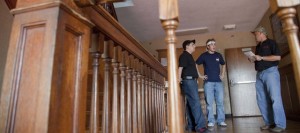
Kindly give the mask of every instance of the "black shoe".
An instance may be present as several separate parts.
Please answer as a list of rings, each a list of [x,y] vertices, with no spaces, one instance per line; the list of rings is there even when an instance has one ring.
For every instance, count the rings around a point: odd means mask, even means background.
[[[190,133],[196,132],[196,130],[194,129],[186,129],[187,132]]]
[[[198,128],[197,133],[204,133],[208,130],[206,129],[208,128],[204,127],[199,129]]]
[[[265,125],[260,127],[261,130],[268,130],[273,128],[277,125],[272,124],[270,125]]]

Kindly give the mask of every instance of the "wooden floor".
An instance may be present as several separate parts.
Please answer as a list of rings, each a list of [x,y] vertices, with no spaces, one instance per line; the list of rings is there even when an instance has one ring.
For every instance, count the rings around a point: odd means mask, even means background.
[[[240,118],[227,118],[226,120],[226,124],[227,122],[228,126],[224,128],[224,127],[215,126],[213,129],[208,131],[208,133],[270,133],[270,131],[266,130],[261,131],[260,128],[260,126],[264,125],[264,123],[262,119],[262,117],[244,117]],[[284,133],[300,133],[300,122],[293,121],[287,120],[287,127]]]

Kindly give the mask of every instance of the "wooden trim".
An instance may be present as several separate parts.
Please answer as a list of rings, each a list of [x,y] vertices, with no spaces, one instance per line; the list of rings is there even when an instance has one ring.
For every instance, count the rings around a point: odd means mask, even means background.
[[[17,0],[5,0],[5,1],[7,5],[10,10],[15,8],[16,6],[16,4]]]

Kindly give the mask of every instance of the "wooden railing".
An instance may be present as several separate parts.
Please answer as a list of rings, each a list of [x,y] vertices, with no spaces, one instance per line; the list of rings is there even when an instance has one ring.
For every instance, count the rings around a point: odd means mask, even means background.
[[[133,38],[101,5],[101,1],[96,2],[92,0],[76,0],[72,1],[62,0],[18,0],[16,8],[11,11],[15,15],[13,26],[8,57],[2,90],[1,101],[0,132],[7,133],[21,132],[26,133],[67,133],[81,133],[88,132],[95,133],[100,131],[104,133],[132,133],[142,132],[146,133],[163,132],[166,128],[165,88],[164,84],[167,74],[166,69]]]

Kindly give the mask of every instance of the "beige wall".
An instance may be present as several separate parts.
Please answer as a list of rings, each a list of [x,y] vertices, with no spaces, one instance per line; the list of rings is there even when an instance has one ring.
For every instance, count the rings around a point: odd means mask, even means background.
[[[1,20],[0,27],[1,30],[0,35],[0,94],[1,96],[1,91],[3,78],[5,65],[7,55],[9,39],[11,28],[13,16],[11,15],[10,14],[9,10],[4,1],[5,0],[1,0],[0,3],[0,16]]]
[[[251,46],[255,46],[256,44],[255,39],[251,32],[250,31],[248,32],[229,32],[225,33],[209,34],[201,34],[195,35],[179,36],[177,37],[178,41],[176,47],[182,47],[182,42],[187,39],[195,39],[198,46],[205,46],[206,40],[210,38],[212,38],[216,39],[217,45],[217,51],[223,54],[224,57],[224,50],[230,48],[244,47]],[[150,51],[154,56],[158,57],[157,54],[157,49],[166,49],[166,45],[165,44],[164,39],[158,39],[153,41],[145,42],[143,43],[144,47]],[[228,81],[227,76],[224,81],[224,86],[225,92],[224,97],[225,97],[224,101],[225,111],[226,114],[231,114],[231,109],[229,96]]]

